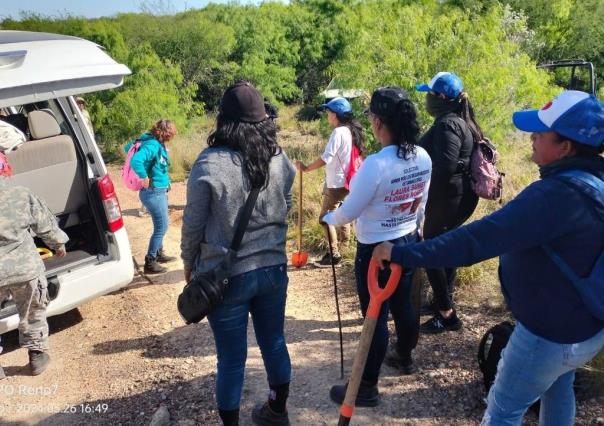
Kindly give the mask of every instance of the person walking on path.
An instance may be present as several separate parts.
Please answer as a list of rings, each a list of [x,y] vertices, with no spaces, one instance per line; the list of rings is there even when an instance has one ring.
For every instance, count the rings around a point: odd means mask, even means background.
[[[153,232],[150,238],[147,252],[145,257],[144,272],[148,274],[164,273],[168,270],[160,264],[175,261],[175,257],[167,255],[163,249],[163,240],[169,225],[167,193],[170,187],[169,167],[170,163],[166,144],[176,136],[177,132],[175,124],[169,120],[163,119],[156,122],[150,131],[142,134],[136,141],[132,141],[124,147],[127,153],[134,142],[141,141],[140,149],[131,157],[131,168],[143,182],[143,187],[139,192],[140,200],[150,214],[153,224]]]
[[[323,266],[327,266],[340,263],[342,258],[340,253],[336,228],[323,222],[323,218],[326,214],[339,206],[349,192],[346,186],[346,180],[349,170],[353,143],[363,154],[365,150],[363,130],[359,122],[354,119],[350,103],[344,97],[338,97],[320,106],[327,111],[327,119],[329,124],[333,129],[328,142],[321,157],[317,159],[307,166],[300,161],[295,162],[297,167],[301,172],[309,172],[325,166],[326,179],[323,191],[323,196],[319,220],[324,226],[326,234],[331,237],[333,252],[333,260],[329,251],[317,262]],[[346,243],[350,240],[350,228],[348,224],[342,227],[341,242]]]
[[[436,119],[427,132],[422,136],[419,143],[431,156],[433,169],[423,232],[424,239],[433,238],[464,223],[473,213],[479,201],[471,186],[470,159],[475,144],[483,138],[482,131],[475,118],[467,93],[463,91],[462,81],[455,74],[447,72],[438,72],[429,84],[416,85],[416,90],[426,92],[426,108],[428,113]],[[420,326],[420,332],[430,334],[441,333],[448,330],[458,330],[463,326],[453,305],[453,296],[456,273],[456,268],[427,268],[426,272],[433,292],[433,299],[429,311],[435,315]]]
[[[42,374],[50,363],[48,336],[48,324],[46,318],[46,308],[49,302],[48,290],[44,264],[37,251],[32,232],[54,251],[55,256],[62,257],[66,255],[65,247],[68,237],[59,227],[55,217],[45,203],[27,188],[10,185],[11,167],[5,155],[0,153],[0,231],[0,302],[12,295],[19,317],[19,340],[20,346],[28,349],[30,371],[32,375]]]
[[[251,313],[256,339],[261,351],[270,390],[268,401],[255,407],[252,413],[253,423],[261,425],[290,425],[286,406],[291,376],[291,364],[284,334],[285,309],[288,281],[285,245],[287,230],[287,212],[291,206],[295,169],[277,142],[276,123],[267,115],[262,95],[249,82],[238,82],[227,89],[222,97],[216,122],[216,130],[208,137],[208,148],[202,151],[193,166],[187,185],[187,201],[183,217],[181,251],[187,283],[194,272],[205,272],[211,270],[221,262],[230,245],[247,198],[254,187],[261,189],[231,271],[232,276],[224,294],[224,302],[209,313],[208,318],[215,340],[217,359],[216,398],[220,417],[224,425],[237,425],[247,353],[247,333],[248,317]]]
[[[373,94],[367,113],[371,123],[373,134],[382,147],[378,153],[368,156],[352,181],[350,193],[341,206],[324,216],[323,220],[332,225],[342,225],[356,220],[357,249],[355,263],[355,275],[361,310],[364,318],[370,299],[367,278],[372,251],[375,246],[384,241],[389,241],[399,247],[418,241],[418,229],[421,222],[428,195],[431,171],[431,160],[424,149],[416,145],[419,132],[416,109],[403,90],[397,87],[378,88]],[[407,269],[401,278],[397,288],[389,300],[383,303],[369,352],[355,406],[376,406],[380,400],[377,386],[381,365],[387,352],[389,336],[387,322],[389,309],[392,314],[398,339],[395,351],[399,369],[406,375],[415,371],[411,354],[417,343],[419,323],[411,299],[413,269]],[[346,392],[345,384],[331,387],[330,398],[341,405]],[[379,283],[386,284],[389,275],[383,272],[379,277]]]
[[[595,189],[604,179],[604,158],[600,155],[604,150],[604,106],[592,95],[578,91],[566,91],[540,109],[516,112],[512,119],[518,129],[531,133],[533,149],[532,160],[539,166],[541,179],[531,184],[501,209],[479,220],[424,242],[400,247],[385,242],[374,250],[373,257],[381,264],[390,261],[407,268],[427,267],[434,268],[469,265],[500,255],[499,274],[504,297],[516,320],[516,325],[498,364],[495,381],[490,390],[483,425],[520,425],[524,414],[535,401],[541,400],[539,425],[572,426],[575,415],[575,400],[573,386],[575,370],[591,360],[604,346],[604,315],[593,308],[593,298],[586,298],[581,286],[575,286],[575,277],[589,277],[591,288],[604,288],[604,276],[601,272],[604,247],[604,191]]]

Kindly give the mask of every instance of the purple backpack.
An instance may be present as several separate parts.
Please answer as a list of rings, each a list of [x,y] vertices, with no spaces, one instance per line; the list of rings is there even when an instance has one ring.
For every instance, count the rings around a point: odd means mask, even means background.
[[[131,160],[134,154],[140,149],[142,143],[140,140],[136,140],[129,149],[121,172],[122,181],[127,188],[134,191],[139,191],[143,188],[142,181],[134,171],[131,167]]]
[[[497,170],[496,165],[499,155],[497,149],[488,138],[484,138],[475,144],[470,161],[470,171],[472,182],[472,188],[478,197],[490,200],[500,199],[502,197],[503,185],[503,176],[505,175]]]

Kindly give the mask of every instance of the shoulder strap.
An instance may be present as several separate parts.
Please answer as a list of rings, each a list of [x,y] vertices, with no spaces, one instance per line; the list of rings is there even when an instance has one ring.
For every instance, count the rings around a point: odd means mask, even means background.
[[[604,208],[604,181],[587,172],[578,170],[570,170],[557,174],[556,177],[560,177],[560,180],[574,183],[573,187],[577,189],[584,195],[592,200],[602,208]],[[563,273],[569,281],[578,286],[579,277],[570,267],[547,243],[541,246],[545,252]],[[600,219],[603,218],[599,215]]]
[[[541,246],[545,252],[549,257],[556,265],[568,280],[572,282],[574,285],[578,285],[579,278],[577,275],[563,259],[553,250],[549,244],[545,244]]]
[[[604,210],[604,181],[590,173],[580,170],[569,170],[556,174],[553,178],[557,178],[577,190],[583,195],[591,200],[596,205],[592,206],[599,212],[600,210]],[[604,220],[602,214],[596,214],[600,219]]]
[[[243,211],[238,223],[231,245],[231,250],[236,251],[239,249],[242,239],[244,235],[252,213],[257,200],[258,195],[260,191],[260,188],[253,188],[249,194],[246,200]]]

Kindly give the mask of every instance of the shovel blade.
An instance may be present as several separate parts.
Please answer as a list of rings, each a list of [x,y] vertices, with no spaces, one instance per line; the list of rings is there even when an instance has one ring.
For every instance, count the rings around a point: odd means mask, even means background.
[[[302,267],[306,265],[308,260],[308,254],[309,253],[301,251],[303,252],[296,252],[292,254],[292,265],[297,268],[298,268]]]

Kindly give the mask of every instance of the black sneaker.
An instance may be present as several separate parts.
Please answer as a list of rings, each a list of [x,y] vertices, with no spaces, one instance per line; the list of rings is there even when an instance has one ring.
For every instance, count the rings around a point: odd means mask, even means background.
[[[285,426],[289,426],[290,424],[287,411],[283,413],[277,413],[272,410],[269,406],[268,401],[263,404],[259,404],[253,409],[252,414],[252,420],[254,424],[264,426],[276,425]]]
[[[420,333],[427,334],[437,334],[442,333],[446,331],[456,331],[462,329],[462,323],[456,314],[455,309],[452,314],[449,318],[444,318],[439,312],[429,320],[424,323],[420,325]]]
[[[147,274],[156,274],[163,273],[167,272],[168,269],[160,265],[156,257],[145,256],[144,273]]]
[[[316,263],[320,266],[331,266],[332,264],[332,258],[330,254],[331,253],[327,253]],[[333,263],[334,265],[338,265],[341,261],[342,260],[342,256],[340,254],[336,253],[333,257]]]
[[[410,354],[406,356],[401,356],[398,352],[394,347],[390,346],[387,351],[384,361],[387,365],[400,371],[404,375],[408,375],[416,373],[417,369]]]
[[[167,255],[163,250],[164,249],[159,249],[161,250],[158,250],[156,258],[158,263],[167,263],[175,261],[177,259],[176,257]]]
[[[31,374],[35,376],[42,374],[46,369],[50,361],[50,358],[47,352],[40,351],[34,350],[28,350],[29,359],[29,363]]]
[[[376,407],[379,403],[379,393],[377,385],[369,385],[365,382],[361,381],[355,402],[355,406],[360,407]],[[332,401],[341,405],[344,400],[348,384],[343,385],[334,385],[330,390],[330,397]]]

